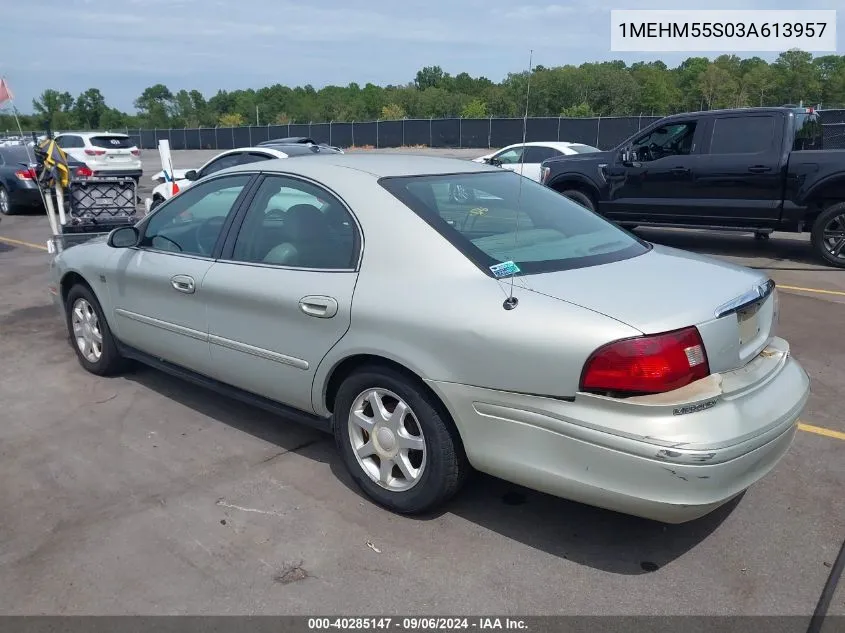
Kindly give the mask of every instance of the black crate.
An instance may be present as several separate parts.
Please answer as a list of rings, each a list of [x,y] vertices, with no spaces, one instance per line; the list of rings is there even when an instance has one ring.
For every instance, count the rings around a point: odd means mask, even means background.
[[[118,226],[136,222],[137,207],[136,185],[133,179],[103,179],[91,178],[84,181],[71,182],[65,195],[67,202],[68,225],[75,226],[81,225]]]

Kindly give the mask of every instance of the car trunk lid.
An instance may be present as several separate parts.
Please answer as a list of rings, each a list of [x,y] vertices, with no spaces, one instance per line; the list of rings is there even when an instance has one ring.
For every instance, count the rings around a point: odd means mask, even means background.
[[[727,371],[743,366],[757,355],[772,338],[777,317],[777,303],[772,281],[755,271],[701,255],[655,245],[651,251],[641,256],[603,265],[522,277],[521,284],[533,291],[575,304],[615,319],[646,334],[654,334],[697,325],[704,342],[711,372]]]

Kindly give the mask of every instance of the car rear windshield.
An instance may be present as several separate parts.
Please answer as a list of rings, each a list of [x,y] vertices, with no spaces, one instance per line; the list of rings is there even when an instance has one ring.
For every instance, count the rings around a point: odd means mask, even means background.
[[[0,154],[3,158],[3,162],[7,165],[31,165],[34,161],[34,153],[30,150],[28,152],[26,146],[10,146],[6,147],[0,148]]]
[[[89,139],[92,146],[113,149],[125,149],[134,147],[136,145],[131,138],[122,136],[102,135],[98,136],[94,136]]]
[[[600,152],[601,150],[595,147],[587,145],[581,144],[573,144],[569,146],[569,149],[579,154],[584,153],[591,153]]]
[[[381,185],[411,209],[448,240],[486,273],[492,276],[491,266],[510,261],[515,262],[523,275],[586,267],[628,259],[648,252],[650,245],[544,185],[509,171],[417,176],[387,177],[380,180]]]

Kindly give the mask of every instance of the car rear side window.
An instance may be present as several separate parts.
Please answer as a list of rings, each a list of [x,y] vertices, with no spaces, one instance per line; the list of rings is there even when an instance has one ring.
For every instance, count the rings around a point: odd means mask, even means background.
[[[524,153],[523,162],[528,164],[541,163],[545,160],[562,155],[559,151],[553,148],[542,146],[527,146]]]
[[[710,154],[760,153],[768,151],[772,145],[775,134],[775,118],[769,114],[759,116],[747,116],[723,117],[715,119],[710,149]]]
[[[380,184],[442,235],[487,274],[491,276],[490,266],[509,261],[515,262],[523,273],[528,274],[587,267],[631,258],[649,252],[648,244],[550,188],[507,170],[491,172],[381,178]]]
[[[107,149],[126,149],[135,147],[135,142],[130,138],[121,136],[101,135],[99,136],[93,136],[89,138],[89,141],[92,146]]]
[[[586,145],[582,144],[572,144],[567,148],[572,151],[579,154],[586,153],[594,153],[599,152],[602,150],[593,146]]]

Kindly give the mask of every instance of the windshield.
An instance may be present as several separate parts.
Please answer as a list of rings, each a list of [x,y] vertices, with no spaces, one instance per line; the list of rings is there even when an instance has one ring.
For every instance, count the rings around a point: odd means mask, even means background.
[[[131,138],[117,135],[102,135],[98,136],[93,136],[89,139],[92,146],[113,149],[125,149],[134,147],[135,145]]]
[[[381,184],[428,223],[488,274],[493,274],[489,267],[513,260],[524,275],[585,267],[627,259],[647,252],[651,246],[613,224],[544,185],[511,172],[499,170],[495,172],[382,178]]]

